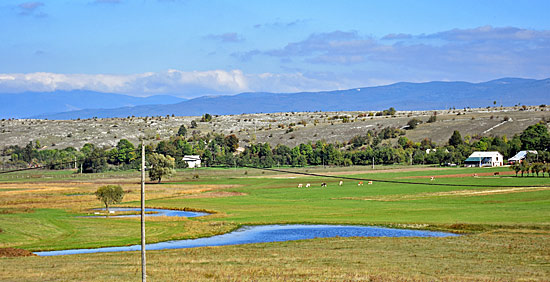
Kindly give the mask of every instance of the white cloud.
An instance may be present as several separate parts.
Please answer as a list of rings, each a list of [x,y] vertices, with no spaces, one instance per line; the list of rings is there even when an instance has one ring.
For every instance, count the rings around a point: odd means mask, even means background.
[[[178,70],[168,70],[163,72],[155,72],[126,75],[92,74],[61,74],[44,72],[21,74],[0,74],[0,93],[17,93],[29,91],[40,92],[49,92],[59,90],[69,91],[74,90],[88,90],[102,92],[119,93],[137,96],[147,96],[157,94],[168,94],[182,97],[191,98],[206,95],[213,95],[234,94],[244,92],[288,92],[330,90],[357,87],[357,82],[338,82],[337,78],[330,79],[313,75],[307,75],[300,73],[292,73],[278,74],[272,73],[246,74],[239,70],[233,70],[229,71],[221,70],[187,72]]]

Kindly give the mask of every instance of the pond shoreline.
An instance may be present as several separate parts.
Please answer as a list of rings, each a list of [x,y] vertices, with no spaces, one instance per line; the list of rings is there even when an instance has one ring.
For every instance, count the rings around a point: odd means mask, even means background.
[[[175,240],[147,244],[146,250],[153,250],[176,249],[187,248],[206,247],[260,243],[266,243],[305,240],[320,238],[361,237],[450,237],[461,236],[455,233],[389,228],[383,227],[348,225],[311,225],[295,224],[293,225],[260,225],[250,226],[246,225],[228,233],[195,239]],[[130,246],[97,248],[89,249],[78,249],[55,251],[34,252],[39,256],[51,256],[109,252],[138,251],[142,248],[139,244]]]

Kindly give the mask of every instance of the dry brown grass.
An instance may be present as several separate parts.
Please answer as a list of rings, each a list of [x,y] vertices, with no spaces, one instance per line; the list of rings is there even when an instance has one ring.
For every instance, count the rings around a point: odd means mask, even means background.
[[[81,211],[102,206],[96,198],[94,194],[98,187],[108,184],[120,184],[125,192],[124,202],[140,201],[140,184],[131,179],[113,179],[97,179],[92,181],[82,182],[64,181],[54,182],[0,183],[0,208],[4,208],[6,212],[10,210],[32,209],[43,208],[60,208],[75,211]],[[148,184],[146,198],[149,199],[173,197],[177,196],[186,195],[190,197],[210,197],[235,196],[229,192],[217,192],[215,191],[236,187],[236,185],[217,185],[195,184]]]
[[[288,242],[173,250],[151,251],[147,252],[148,278],[153,281],[548,281],[550,277],[550,236],[531,230],[528,234],[514,232],[509,230],[498,230],[487,233],[449,238],[333,238]],[[51,257],[0,258],[0,280],[19,281],[137,281],[140,276],[140,256],[138,252],[127,252]]]

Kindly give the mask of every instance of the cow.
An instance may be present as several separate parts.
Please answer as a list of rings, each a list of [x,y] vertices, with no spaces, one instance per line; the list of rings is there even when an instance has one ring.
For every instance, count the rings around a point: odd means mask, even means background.
[[[433,175],[431,178],[430,176],[430,181],[434,181],[435,177]]]
[[[501,174],[498,172],[494,172],[494,176],[498,176]]]
[[[368,181],[368,185],[374,184],[373,183],[373,181]]]
[[[304,185],[300,183],[299,185],[298,183],[298,188],[302,188],[303,186]]]
[[[360,181],[358,184],[358,186],[363,186],[363,181]]]
[[[342,186],[343,185],[343,181],[340,181],[339,184],[339,186]]]
[[[321,187],[327,187],[327,185],[324,181],[321,185]]]
[[[306,186],[306,188],[309,188],[310,187],[310,183],[307,183]]]

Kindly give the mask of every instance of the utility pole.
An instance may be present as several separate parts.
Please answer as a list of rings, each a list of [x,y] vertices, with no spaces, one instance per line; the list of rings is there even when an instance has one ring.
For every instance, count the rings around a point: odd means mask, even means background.
[[[142,273],[142,281],[145,282],[146,280],[146,264],[145,241],[145,151],[144,142],[142,139],[141,146],[141,160],[142,158],[141,165],[141,251]]]

